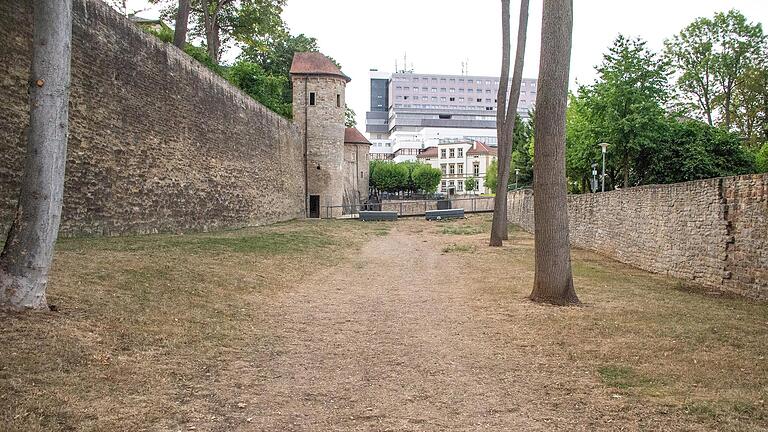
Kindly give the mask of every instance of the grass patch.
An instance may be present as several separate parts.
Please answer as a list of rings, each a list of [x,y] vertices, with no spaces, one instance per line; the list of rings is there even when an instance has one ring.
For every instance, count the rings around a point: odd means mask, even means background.
[[[477,249],[473,245],[457,244],[450,244],[441,249],[443,253],[466,253],[473,252]]]
[[[601,378],[606,385],[620,389],[625,390],[635,387],[643,387],[655,384],[654,380],[641,376],[632,368],[627,366],[613,365],[607,365],[598,368],[598,372]]]
[[[474,235],[483,233],[485,230],[483,226],[471,225],[460,225],[456,226],[447,226],[442,229],[442,234],[453,235]]]
[[[193,253],[218,253],[222,252],[245,253],[289,254],[332,245],[333,241],[326,237],[315,234],[291,232],[270,232],[254,234],[205,235],[201,234],[169,236],[134,236],[110,238],[79,238],[63,239],[57,246],[57,251],[86,251],[139,252],[147,251],[172,253],[176,252]]]

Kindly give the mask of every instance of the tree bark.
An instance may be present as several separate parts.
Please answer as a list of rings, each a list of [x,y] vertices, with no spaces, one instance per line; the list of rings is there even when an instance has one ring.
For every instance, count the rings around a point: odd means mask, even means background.
[[[516,51],[515,61],[512,82],[508,101],[506,96],[509,79],[510,38],[509,13],[509,0],[502,0],[502,51],[502,67],[497,102],[497,113],[498,165],[496,194],[494,198],[494,209],[490,239],[490,246],[501,246],[504,240],[508,240],[507,201],[507,187],[510,176],[510,165],[515,122],[520,94],[527,36],[529,0],[521,0]]]
[[[35,0],[33,4],[34,15],[33,52],[29,86],[30,126],[27,141],[25,162],[17,211],[0,258],[0,307],[16,310],[47,308],[46,295],[47,279],[53,256],[53,251],[59,228],[62,205],[68,129],[68,101],[70,81],[70,63],[72,20],[72,0]]]
[[[211,13],[211,0],[204,0],[203,5],[204,23],[206,38],[207,51],[214,64],[219,64],[219,47],[220,43],[218,21],[218,2],[216,5],[215,10]]]
[[[177,14],[174,32],[174,45],[182,50],[186,42],[188,27],[188,20],[190,12],[190,0],[178,0],[178,12]]]
[[[535,271],[534,286],[530,300],[561,305],[580,303],[574,288],[571,267],[567,208],[565,166],[565,128],[573,18],[573,0],[544,0],[537,105],[535,121],[534,208],[535,242]]]

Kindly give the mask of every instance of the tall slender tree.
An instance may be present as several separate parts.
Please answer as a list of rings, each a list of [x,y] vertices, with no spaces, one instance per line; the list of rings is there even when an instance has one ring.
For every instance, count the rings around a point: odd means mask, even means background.
[[[29,84],[30,123],[27,142],[25,162],[17,211],[0,258],[0,308],[17,310],[46,308],[47,304],[46,297],[46,286],[61,217],[68,130],[68,106],[70,79],[70,64],[72,21],[72,0],[35,0],[33,4],[34,18],[33,43],[33,54]]]
[[[497,109],[498,165],[498,180],[496,186],[496,195],[494,199],[494,209],[490,239],[490,246],[501,246],[504,240],[508,239],[507,223],[507,187],[510,175],[510,165],[517,108],[520,95],[527,35],[529,0],[521,0],[516,52],[511,88],[507,100],[507,90],[509,86],[510,40],[510,23],[509,0],[501,0],[502,6],[502,64],[499,87],[497,98]]]
[[[535,265],[534,287],[529,299],[534,301],[562,305],[579,303],[573,284],[570,254],[565,167],[565,129],[573,19],[573,0],[544,0],[543,7],[542,33],[538,90],[535,124],[534,185]]]
[[[178,0],[178,9],[175,22],[174,35],[174,45],[179,48],[183,48],[186,42],[188,27],[188,23],[190,11],[190,0]]]

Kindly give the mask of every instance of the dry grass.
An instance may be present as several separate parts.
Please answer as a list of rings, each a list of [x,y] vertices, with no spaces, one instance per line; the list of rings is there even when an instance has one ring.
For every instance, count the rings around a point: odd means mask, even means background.
[[[238,411],[237,385],[229,375],[254,349],[272,350],[272,334],[263,319],[270,297],[287,285],[299,283],[311,269],[337,265],[369,238],[387,228],[375,223],[361,224],[327,221],[319,222],[295,222],[214,234],[138,236],[134,237],[63,239],[58,246],[48,298],[60,311],[0,316],[0,431],[119,430],[172,430],[205,412],[227,424],[230,411]],[[222,389],[231,386],[230,397],[221,399]]]
[[[305,323],[287,322],[274,298],[295,291],[309,302],[320,270],[336,267],[354,281],[384,264],[355,256],[364,243],[376,245],[391,238],[390,229],[434,255],[432,267],[461,268],[461,285],[447,287],[441,314],[469,309],[471,316],[457,320],[452,316],[426,313],[439,297],[422,296],[411,306],[400,288],[395,317],[434,316],[433,325],[414,337],[450,355],[452,346],[443,343],[440,325],[450,326],[449,338],[459,338],[462,331],[482,336],[483,349],[469,355],[466,370],[468,382],[478,382],[470,373],[480,367],[510,366],[488,376],[516,376],[520,381],[508,381],[510,398],[541,401],[542,405],[528,404],[524,414],[538,422],[538,430],[549,430],[547,422],[593,420],[571,430],[703,430],[760,431],[768,424],[768,305],[681,289],[677,280],[649,274],[586,251],[573,251],[574,276],[583,307],[559,308],[527,302],[533,278],[533,241],[529,234],[511,228],[511,240],[502,248],[487,247],[488,215],[448,222],[400,221],[394,224],[347,221],[298,222],[213,234],[63,240],[58,247],[48,300],[60,311],[0,317],[0,431],[53,431],[180,430],[196,424],[196,430],[253,430],[251,421],[281,415],[252,403],[260,397],[281,407],[259,384],[281,379],[276,372],[294,365],[285,361],[286,352],[298,352],[278,335],[295,333],[308,348],[315,342],[309,327],[331,339],[352,320],[330,315],[336,309],[318,310],[317,305],[282,301],[282,307],[304,308],[328,319]],[[405,356],[396,333],[370,333],[367,318],[376,317],[385,331],[394,331],[385,318],[389,299],[376,292],[368,303],[346,305],[357,314],[352,340],[369,345],[337,349],[363,353],[379,349]],[[410,278],[418,278],[419,254],[390,250],[390,254],[413,266]],[[338,299],[359,300],[350,286],[324,287],[325,294],[340,292]],[[334,376],[338,359],[313,359]],[[433,372],[441,367],[439,355],[425,359]],[[476,424],[477,418],[454,417],[451,424]],[[442,386],[456,385],[450,375],[435,375]],[[301,423],[314,413],[284,414]],[[373,399],[386,400],[397,396],[386,392]],[[452,396],[455,390],[434,388]],[[410,364],[407,357],[392,364]],[[605,412],[614,416],[608,425]]]
[[[715,295],[672,278],[647,273],[585,250],[574,250],[572,254],[574,279],[583,307],[561,308],[539,305],[523,305],[515,319],[525,320],[526,331],[551,345],[577,369],[588,369],[611,390],[615,398],[624,400],[626,404],[650,407],[653,414],[663,417],[681,415],[685,421],[703,425],[703,430],[768,430],[768,305],[732,296]],[[474,247],[483,258],[472,267],[483,293],[505,300],[512,297],[524,302],[533,285],[533,237],[517,228],[510,230],[510,239],[503,248],[487,248],[487,234],[464,240],[466,247]],[[488,216],[472,218],[478,226],[487,223]],[[495,267],[498,262],[506,263],[502,269]]]

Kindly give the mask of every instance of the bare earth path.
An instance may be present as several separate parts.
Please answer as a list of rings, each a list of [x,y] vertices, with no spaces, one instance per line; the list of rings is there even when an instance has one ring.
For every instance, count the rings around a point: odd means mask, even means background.
[[[542,341],[525,326],[527,317],[553,308],[530,304],[521,298],[501,300],[478,285],[478,275],[462,271],[468,261],[481,259],[480,255],[442,253],[445,242],[422,222],[400,221],[389,235],[375,238],[364,246],[359,256],[310,278],[304,285],[284,293],[276,302],[269,327],[280,329],[278,338],[287,344],[277,356],[272,353],[272,376],[259,383],[256,393],[262,395],[250,402],[261,411],[251,421],[262,430],[549,430],[566,428],[578,430],[633,430],[643,424],[642,413],[622,406],[591,372],[571,363],[550,341]],[[613,427],[616,421],[624,423],[620,428]],[[518,275],[527,282],[529,275]]]

